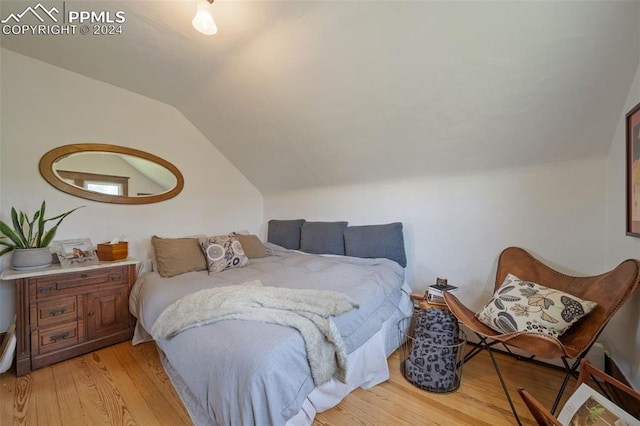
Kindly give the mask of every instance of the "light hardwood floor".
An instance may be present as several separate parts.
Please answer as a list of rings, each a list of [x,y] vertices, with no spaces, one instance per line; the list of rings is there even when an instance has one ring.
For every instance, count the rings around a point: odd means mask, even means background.
[[[154,343],[148,343],[132,347],[129,341],[35,371],[17,379],[13,370],[0,375],[0,425],[66,425],[190,425],[190,419],[162,367]],[[404,379],[399,370],[398,352],[389,357],[391,376],[390,380],[369,390],[357,389],[336,407],[317,416],[313,426],[346,425],[514,425],[514,420],[487,354],[483,352],[464,366],[462,384],[459,390],[451,394],[439,395],[419,390]],[[518,385],[523,385],[548,408],[562,378],[562,372],[555,368],[518,360],[499,354],[498,360],[524,424],[535,424],[515,390]]]

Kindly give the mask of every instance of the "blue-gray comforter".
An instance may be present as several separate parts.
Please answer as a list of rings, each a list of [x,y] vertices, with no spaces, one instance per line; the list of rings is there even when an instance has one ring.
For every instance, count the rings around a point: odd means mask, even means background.
[[[282,425],[299,411],[304,400],[314,387],[302,337],[295,329],[270,324],[247,321],[231,320],[186,330],[174,337],[157,342],[169,363],[174,382],[196,424],[233,425]],[[147,274],[136,287],[135,299],[138,305],[138,317],[145,329],[149,331],[164,309],[185,295],[207,288],[243,283],[258,279],[266,286],[334,290],[345,294],[361,306],[334,319],[349,353],[369,339],[395,310],[401,298],[404,270],[396,263],[386,259],[366,259],[338,256],[324,256],[308,255],[267,244],[271,256],[260,259],[252,259],[248,266],[210,275],[205,272],[192,272],[169,278],[162,278],[156,273]]]

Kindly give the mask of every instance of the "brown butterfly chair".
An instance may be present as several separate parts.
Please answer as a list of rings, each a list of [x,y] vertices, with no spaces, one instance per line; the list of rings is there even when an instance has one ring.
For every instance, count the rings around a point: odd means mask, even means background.
[[[480,341],[465,358],[465,363],[484,349],[488,351],[516,421],[521,424],[497,363],[492,352],[492,346],[501,342],[509,353],[509,346],[521,349],[535,357],[550,359],[560,358],[567,372],[550,412],[554,413],[571,376],[577,377],[577,370],[581,361],[586,355],[608,322],[622,305],[628,300],[640,282],[640,261],[633,259],[626,260],[609,272],[596,276],[580,277],[570,276],[556,271],[535,258],[522,248],[508,247],[500,254],[498,264],[495,285],[495,291],[500,287],[509,272],[522,280],[538,283],[543,286],[557,289],[585,300],[596,302],[597,306],[587,315],[575,323],[562,335],[558,338],[535,332],[520,332],[504,333],[493,330],[478,320],[475,314],[450,293],[444,291],[444,298],[449,308],[459,321],[476,334]]]

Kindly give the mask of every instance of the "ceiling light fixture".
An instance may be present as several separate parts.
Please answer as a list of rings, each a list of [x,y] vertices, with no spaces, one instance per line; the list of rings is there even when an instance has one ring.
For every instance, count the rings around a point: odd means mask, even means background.
[[[213,35],[217,33],[217,27],[213,19],[211,11],[211,7],[214,0],[198,0],[198,5],[196,14],[192,22],[195,29],[204,34],[209,35]]]

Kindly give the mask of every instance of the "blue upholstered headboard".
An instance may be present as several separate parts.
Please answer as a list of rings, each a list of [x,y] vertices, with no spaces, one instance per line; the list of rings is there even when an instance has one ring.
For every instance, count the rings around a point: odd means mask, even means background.
[[[353,226],[348,226],[348,222],[343,221],[333,222],[308,222],[304,219],[295,219],[293,220],[270,220],[268,224],[268,242],[290,249],[319,254],[334,254],[365,258],[385,258],[395,261],[403,267],[407,265],[403,235],[403,226],[401,222],[377,225]]]

